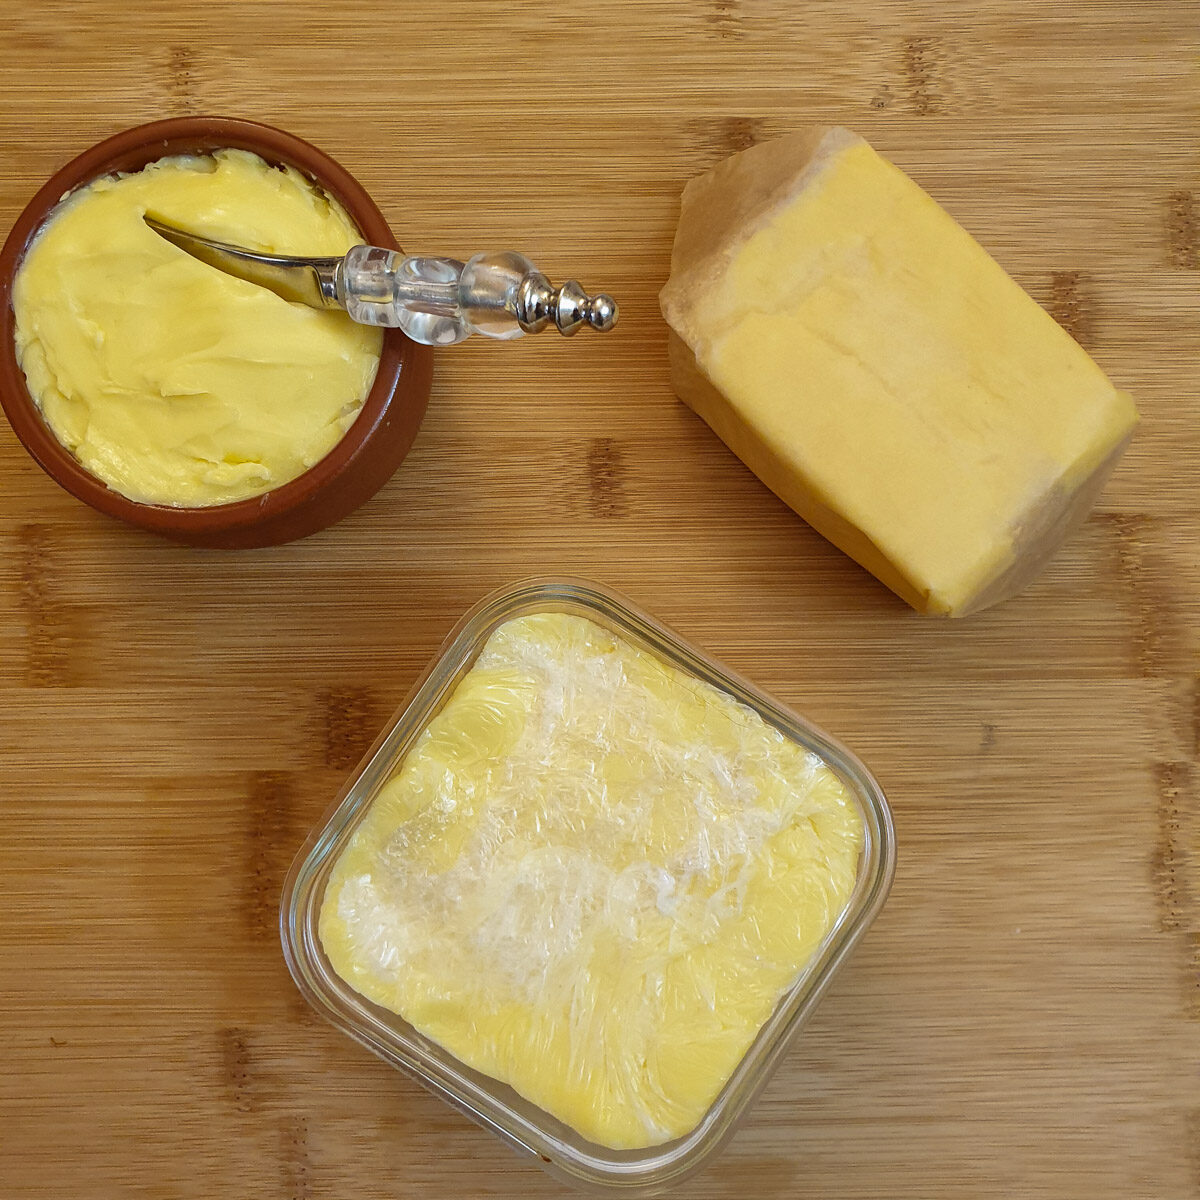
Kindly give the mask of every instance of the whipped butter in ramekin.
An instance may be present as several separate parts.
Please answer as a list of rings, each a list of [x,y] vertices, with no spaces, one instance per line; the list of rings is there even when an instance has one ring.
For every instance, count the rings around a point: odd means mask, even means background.
[[[310,312],[195,262],[144,227],[137,202],[125,213],[138,271],[118,299],[131,305],[132,318],[120,332],[134,343],[130,358],[142,364],[170,338],[189,339],[195,357],[178,370],[158,371],[148,402],[138,407],[120,389],[107,421],[126,403],[124,428],[109,432],[118,466],[84,465],[83,433],[97,446],[101,430],[70,397],[83,392],[45,354],[46,330],[26,321],[19,335],[13,297],[18,276],[71,200],[91,188],[110,197],[117,181],[154,176],[166,160],[186,160],[204,169],[194,182],[202,188],[222,179],[221,164],[262,161],[251,174],[274,195],[241,200],[209,196],[171,207],[155,196],[156,215],[233,241],[286,253],[341,253],[352,241],[397,250],[397,241],[387,221],[363,186],[329,155],[292,133],[240,118],[203,115],[165,119],[123,130],[86,149],[47,179],[18,215],[0,251],[0,404],[14,432],[35,462],[62,488],[97,511],[187,545],[228,549],[277,545],[310,535],[340,521],[376,494],[409,453],[427,407],[432,377],[432,349],[409,340],[399,329],[357,330],[337,313]],[[166,426],[167,459],[190,460],[192,497],[184,500],[168,474],[163,503],[130,496],[150,494],[145,472],[122,483],[114,477],[156,425]],[[319,400],[305,364],[318,346],[337,346],[336,328],[345,340],[333,357],[340,389]],[[192,296],[174,316],[146,300],[150,288],[183,268],[205,272],[206,284],[171,282],[170,291]],[[209,382],[244,372],[253,378],[224,411],[207,396],[223,394]],[[99,353],[95,342],[116,337],[95,320],[73,333],[85,357]],[[295,326],[270,337],[242,305],[264,306]],[[199,309],[192,287],[233,288],[239,298]],[[121,267],[114,244],[93,247],[97,270]],[[65,403],[35,395],[30,376],[40,371]],[[231,306],[240,315],[231,335],[217,320]],[[212,352],[223,336],[238,350],[226,358]],[[35,367],[32,333],[43,343],[44,366]],[[281,383],[299,390],[297,405],[284,402]],[[190,413],[196,424],[181,431],[174,417]],[[306,409],[303,437],[297,434],[298,409]],[[63,425],[54,427],[50,413],[57,405]],[[65,291],[53,301],[69,313]]]
[[[345,210],[292,168],[274,167],[246,150],[222,149],[210,155],[169,156],[130,174],[103,177],[72,194],[56,208],[28,250],[13,285],[16,349],[29,389],[51,430],[88,471],[121,494],[137,502],[188,507],[221,505],[259,495],[299,476],[326,455],[352,425],[375,378],[382,340],[380,330],[354,324],[342,313],[312,310],[201,263],[154,233],[142,219],[147,211],[171,224],[270,253],[336,256],[362,240]]]

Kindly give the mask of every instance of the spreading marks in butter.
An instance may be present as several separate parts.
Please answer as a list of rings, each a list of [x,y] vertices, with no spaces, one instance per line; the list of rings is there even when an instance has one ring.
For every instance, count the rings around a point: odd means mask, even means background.
[[[335,970],[364,996],[400,1015],[468,1065],[503,1082],[595,1143],[623,1149],[651,1146],[684,1135],[697,1125],[773,1010],[835,927],[853,892],[864,835],[861,814],[842,781],[826,764],[734,699],[581,617],[546,612],[509,621],[494,632],[479,659],[379,793],[332,871],[321,911],[320,937]]]
[[[295,478],[327,455],[353,423],[375,379],[382,339],[380,330],[356,325],[343,313],[311,310],[200,262],[155,234],[143,221],[144,213],[217,239],[274,254],[341,256],[362,238],[343,209],[292,168],[275,168],[247,151],[221,150],[210,156],[165,158],[133,174],[102,178],[68,197],[56,208],[30,247],[13,284],[16,352],[32,396],[52,431],[91,473],[117,492],[140,502],[195,508],[230,503],[263,494]]]

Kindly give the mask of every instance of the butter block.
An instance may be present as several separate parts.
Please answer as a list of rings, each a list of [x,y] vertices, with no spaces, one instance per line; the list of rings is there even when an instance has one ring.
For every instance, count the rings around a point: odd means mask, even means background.
[[[793,135],[751,147],[686,185],[662,309],[670,328],[672,386],[764,483],[810,524],[920,612],[958,617],[999,602],[1023,588],[1085,516],[1132,434],[1138,416],[1129,395],[1117,390],[1083,349],[922,189],[852,132],[832,127]]]
[[[321,909],[318,935],[335,972],[363,996],[401,1016],[464,1063],[502,1082],[594,1143],[623,1150],[658,1145],[694,1130],[775,1009],[839,923],[854,893],[866,836],[863,815],[849,787],[827,763],[730,696],[580,615],[540,612],[504,622],[377,796],[331,870]]]

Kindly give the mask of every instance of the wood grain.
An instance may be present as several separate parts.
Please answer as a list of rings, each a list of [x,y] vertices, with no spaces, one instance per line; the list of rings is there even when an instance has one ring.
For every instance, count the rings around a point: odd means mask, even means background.
[[[7,1198],[132,1197],[559,1196],[558,1184],[312,1016],[289,981],[276,938],[277,892],[291,856],[459,614],[487,590],[526,574],[569,571],[600,577],[847,741],[875,769],[894,805],[901,853],[896,885],[883,915],[725,1154],[682,1192],[691,1197],[1194,1197],[1200,1194],[1200,676],[1200,142],[1200,13],[1180,2],[789,3],[785,0],[614,0],[581,16],[510,0],[117,4],[31,0],[3,11],[8,70],[0,77],[0,226],[70,157],[117,129],[167,115],[214,112],[265,120],[313,141],[347,166],[377,198],[405,247],[458,254],[507,245],[620,298],[623,324],[611,338],[466,345],[440,354],[430,412],[409,460],[376,499],[340,526],[292,547],[241,553],[186,551],[109,522],[59,491],[0,428],[0,794],[5,902],[0,920],[0,1194]],[[1023,596],[959,624],[921,620],[793,517],[671,396],[658,306],[682,183],[726,154],[812,122],[843,122],[865,135],[940,199],[1140,403],[1143,428],[1088,524]]]

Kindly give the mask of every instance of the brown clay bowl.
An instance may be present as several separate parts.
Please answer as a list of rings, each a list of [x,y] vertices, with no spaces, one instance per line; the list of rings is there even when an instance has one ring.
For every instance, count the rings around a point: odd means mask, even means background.
[[[47,181],[20,214],[0,254],[0,402],[17,436],[38,464],[68,492],[100,511],[169,538],[196,546],[242,548],[279,544],[301,538],[336,523],[370,498],[394,473],[413,442],[426,407],[432,376],[432,348],[412,342],[397,329],[385,330],[378,374],[356,421],[327,456],[297,478],[257,497],[223,505],[191,508],[141,503],[126,498],[88,472],[55,437],[32,399],[15,354],[12,283],[31,239],[63,196],[106,174],[135,171],[164,156],[208,153],[225,147],[249,150],[271,163],[293,166],[343,204],[367,243],[397,249],[397,244],[382,214],[362,187],[338,164],[304,140],[269,126],[240,119],[213,117],[187,117],[148,123],[114,135],[71,161]]]

